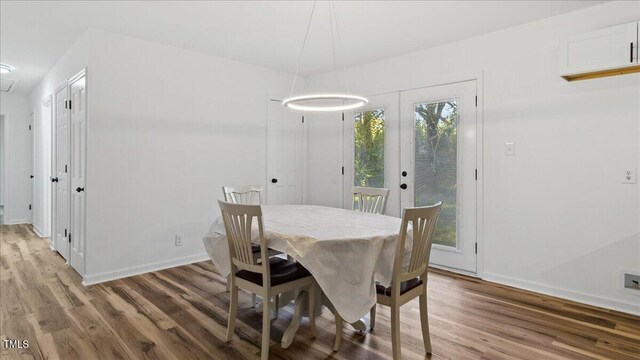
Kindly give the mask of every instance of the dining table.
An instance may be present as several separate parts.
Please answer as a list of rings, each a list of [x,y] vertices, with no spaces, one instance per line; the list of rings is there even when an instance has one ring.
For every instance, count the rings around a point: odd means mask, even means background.
[[[376,302],[376,282],[386,287],[391,283],[394,257],[401,224],[400,218],[339,208],[310,205],[261,205],[265,240],[269,248],[283,253],[301,264],[312,274],[321,290],[321,303],[359,330],[367,330],[369,311]],[[213,223],[209,231],[203,238],[204,245],[214,265],[223,277],[231,272],[228,244],[222,219],[218,217]],[[298,328],[303,313],[301,292],[296,300],[294,315],[289,326],[283,335],[282,344],[284,348],[289,346]],[[405,263],[408,262],[412,241],[412,231],[409,227],[405,244]],[[254,243],[259,243],[258,229],[255,223],[251,238]]]

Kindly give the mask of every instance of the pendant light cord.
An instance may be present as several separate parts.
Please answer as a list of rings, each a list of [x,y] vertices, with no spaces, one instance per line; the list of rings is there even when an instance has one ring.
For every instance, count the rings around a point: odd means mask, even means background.
[[[345,58],[346,58],[342,45],[340,33],[338,25],[338,23],[333,1],[330,1],[330,6],[332,10],[334,21],[336,27],[336,31],[338,39],[338,43],[340,51],[342,55],[343,68],[343,72],[345,80],[346,90],[347,88],[347,94],[350,94],[350,90],[347,76],[346,63]]]
[[[290,92],[290,96],[292,96],[295,85],[298,75],[304,50],[308,36],[315,9],[317,0],[314,0],[313,6],[312,8],[304,38],[302,47],[299,55],[298,62],[296,70],[292,84]]]

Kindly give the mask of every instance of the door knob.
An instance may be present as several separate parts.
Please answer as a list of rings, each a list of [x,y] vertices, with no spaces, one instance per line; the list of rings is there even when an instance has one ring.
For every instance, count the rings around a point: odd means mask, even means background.
[[[58,182],[58,178],[56,177],[52,178],[51,177],[51,182]]]
[[[34,177],[34,175],[30,175],[30,178],[33,179]]]
[[[84,188],[80,187],[79,187],[75,190],[79,193],[79,192],[83,192],[84,190]]]
[[[404,183],[400,185],[400,188],[404,190],[405,189],[407,189],[407,184]]]
[[[402,171],[401,175],[404,177],[408,176],[407,175],[407,172],[406,171]]]
[[[271,182],[275,184],[276,183],[278,182],[278,179],[274,178],[272,178]]]

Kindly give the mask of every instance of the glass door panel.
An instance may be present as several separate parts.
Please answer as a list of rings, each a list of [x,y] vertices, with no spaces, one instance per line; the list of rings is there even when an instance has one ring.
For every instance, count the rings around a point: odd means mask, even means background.
[[[446,100],[431,103],[420,103],[414,105],[415,122],[414,133],[415,140],[414,187],[414,206],[426,206],[443,201],[432,243],[457,248],[456,204],[457,199],[457,100]]]

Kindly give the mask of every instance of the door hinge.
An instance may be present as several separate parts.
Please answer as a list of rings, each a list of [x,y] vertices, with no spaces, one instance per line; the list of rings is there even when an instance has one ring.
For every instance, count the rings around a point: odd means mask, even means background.
[[[31,130],[32,128],[30,124],[28,127],[28,130]]]
[[[29,204],[28,209],[31,210],[32,210],[32,206],[33,205]]]
[[[71,233],[69,233],[68,240],[69,243],[71,243]]]
[[[72,109],[72,101],[70,100],[68,100],[68,109]]]
[[[477,108],[478,102],[478,97],[476,94],[475,99],[475,105]]]
[[[344,175],[344,166],[342,166],[341,170],[341,174]]]
[[[344,116],[344,113],[341,114],[342,120],[343,122],[345,118]]]
[[[67,229],[65,229],[64,235],[65,233],[64,237],[67,237]]]
[[[66,100],[65,99],[64,104],[65,109],[68,109],[68,100]]]
[[[302,117],[302,123],[306,122],[305,121],[305,119],[303,115]]]
[[[479,170],[475,169],[475,180],[479,179],[478,178],[478,171]]]
[[[475,246],[475,252],[477,255],[478,251],[478,244],[476,241]]]
[[[68,169],[66,164],[65,167],[65,173],[67,173],[67,169]]]

